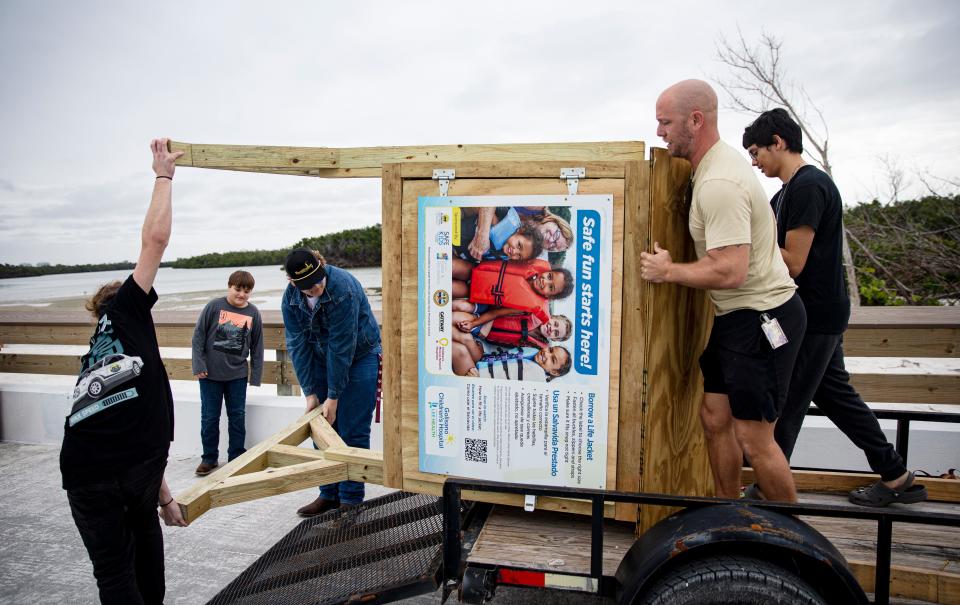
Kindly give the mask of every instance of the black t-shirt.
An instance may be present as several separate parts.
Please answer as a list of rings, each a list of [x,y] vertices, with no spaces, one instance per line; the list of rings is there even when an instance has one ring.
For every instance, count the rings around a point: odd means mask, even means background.
[[[842,262],[842,201],[836,186],[827,174],[813,166],[806,165],[800,168],[793,177],[770,201],[777,218],[779,247],[784,248],[787,231],[805,226],[813,227],[815,234],[804,268],[795,279],[799,295],[803,301],[807,312],[807,332],[819,334],[841,334],[846,330],[850,313],[850,305],[845,284]]]
[[[64,490],[95,482],[160,454],[166,456],[173,437],[173,400],[167,375],[161,359],[151,309],[158,297],[155,289],[145,294],[131,275],[122,285],[98,322],[87,354],[81,358],[81,374],[71,400],[73,407],[66,420],[60,463]]]

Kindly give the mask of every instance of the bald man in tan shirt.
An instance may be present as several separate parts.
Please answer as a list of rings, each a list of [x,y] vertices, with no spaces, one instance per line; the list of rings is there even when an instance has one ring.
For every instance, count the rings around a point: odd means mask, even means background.
[[[693,197],[688,224],[699,260],[691,263],[674,263],[669,252],[655,243],[653,253],[641,253],[641,277],[655,283],[673,283],[708,290],[717,315],[707,346],[700,359],[705,391],[700,416],[705,435],[717,496],[739,498],[741,466],[746,455],[755,470],[758,484],[767,499],[794,502],[797,496],[790,468],[774,438],[774,428],[785,401],[792,369],[806,324],[805,310],[777,246],[775,219],[762,188],[746,159],[735,149],[720,140],[717,124],[717,96],[708,83],[698,80],[684,80],[663,91],[656,104],[657,134],[666,142],[671,155],[689,160],[693,170]]]

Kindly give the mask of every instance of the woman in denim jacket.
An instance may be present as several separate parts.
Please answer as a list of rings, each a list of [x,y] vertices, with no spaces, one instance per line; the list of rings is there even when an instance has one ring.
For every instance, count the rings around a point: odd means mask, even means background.
[[[327,264],[318,252],[299,247],[288,254],[285,267],[290,283],[284,293],[281,305],[286,337],[286,345],[306,402],[306,412],[320,406],[324,417],[348,446],[369,449],[371,423],[376,401],[378,376],[381,356],[380,331],[360,282],[347,271]],[[345,481],[321,487],[318,499],[296,511],[300,516],[309,517],[343,506],[352,506],[364,501],[364,483],[355,481]]]

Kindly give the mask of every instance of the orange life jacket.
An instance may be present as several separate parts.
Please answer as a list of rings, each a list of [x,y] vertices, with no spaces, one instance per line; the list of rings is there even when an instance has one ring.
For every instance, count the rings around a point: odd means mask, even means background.
[[[542,323],[549,323],[550,317],[547,299],[537,294],[527,280],[532,276],[552,270],[550,264],[542,259],[534,259],[525,261],[497,261],[493,260],[483,261],[472,269],[469,298],[471,302],[509,308],[532,313]]]
[[[487,342],[511,346],[525,346],[541,348],[547,347],[548,343],[537,329],[541,324],[537,318],[528,313],[514,315],[502,316],[494,319],[488,334],[484,338]]]

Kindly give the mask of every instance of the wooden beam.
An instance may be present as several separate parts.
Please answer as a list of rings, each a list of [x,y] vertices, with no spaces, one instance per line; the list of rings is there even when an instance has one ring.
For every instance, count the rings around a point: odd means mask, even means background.
[[[318,415],[309,421],[311,437],[318,449],[322,451],[332,447],[337,448],[343,448],[347,447],[341,438],[327,421],[324,417]]]
[[[257,499],[312,487],[336,483],[347,479],[347,464],[324,460],[315,460],[278,468],[268,468],[262,471],[225,478],[211,486],[208,492],[211,507],[218,507]]]
[[[206,477],[198,481],[182,492],[175,496],[188,523],[194,521],[213,506],[210,492],[213,488],[243,469],[261,464],[260,460],[267,457],[270,449],[277,445],[285,445],[296,446],[305,441],[310,435],[310,422],[319,416],[321,410],[318,408],[305,414],[267,439],[250,448],[242,455],[222,466]]]
[[[628,162],[625,166],[625,195],[624,212],[622,321],[620,361],[621,368],[645,368],[646,346],[646,334],[641,314],[645,290],[640,277],[640,254],[644,249],[649,221],[650,201],[650,169],[648,163]],[[616,487],[621,491],[639,491],[642,465],[642,406],[644,373],[639,371],[620,371],[620,401],[618,410],[617,473]],[[617,503],[617,520],[636,521],[638,508],[636,504]]]
[[[504,162],[458,162],[455,167],[457,179],[470,178],[553,178],[560,179],[561,168],[573,167],[569,161]],[[586,178],[624,178],[624,162],[574,162],[579,167],[584,167],[586,171]],[[411,162],[398,165],[403,179],[432,179],[433,170],[439,167],[436,162]]]
[[[868,485],[880,479],[877,475],[862,473],[850,473],[814,470],[793,470],[794,479],[798,491],[846,493],[854,489]],[[960,481],[947,479],[924,477],[916,476],[916,483],[927,487],[929,500],[934,501],[960,503]],[[751,468],[745,467],[741,475],[743,483],[751,483],[755,481],[755,474]]]
[[[851,373],[851,383],[865,401],[883,403],[919,403],[960,405],[960,373],[946,374]]]
[[[573,162],[579,166],[586,162],[642,160],[645,150],[643,142],[637,141],[609,142],[522,144],[482,144],[394,147],[327,148],[319,147],[285,147],[196,144],[172,142],[171,149],[186,151],[185,155],[177,161],[178,165],[206,168],[337,178],[363,176],[380,176],[381,165],[389,163],[426,162],[474,162],[541,161]]]
[[[845,356],[887,357],[940,357],[955,358],[960,356],[960,326],[950,327],[905,327],[899,328],[894,326],[876,327],[856,327],[852,325],[844,335],[843,347]]]
[[[326,459],[322,451],[310,448],[278,444],[273,446],[268,450],[266,458],[266,465],[263,470],[268,467],[277,468],[284,467],[307,462]]]
[[[384,457],[383,452],[358,448],[344,447],[330,447],[322,453],[327,460],[343,462],[348,465],[348,480],[384,485]]]
[[[587,500],[547,497],[537,497],[535,506],[537,510],[545,510],[570,513],[588,516],[592,514],[592,502]],[[433,475],[417,472],[405,472],[403,489],[407,491],[442,496],[443,481],[444,475]],[[524,507],[525,496],[520,494],[507,494],[491,492],[464,490],[460,496],[465,500],[520,507]],[[609,518],[614,518],[616,511],[615,502],[604,502],[604,517]]]
[[[401,412],[401,308],[402,244],[402,183],[399,164],[383,164],[382,191],[382,288],[383,322],[381,333],[383,355],[382,394],[384,469],[384,486],[401,489],[403,480],[402,442],[400,436],[402,419]]]

